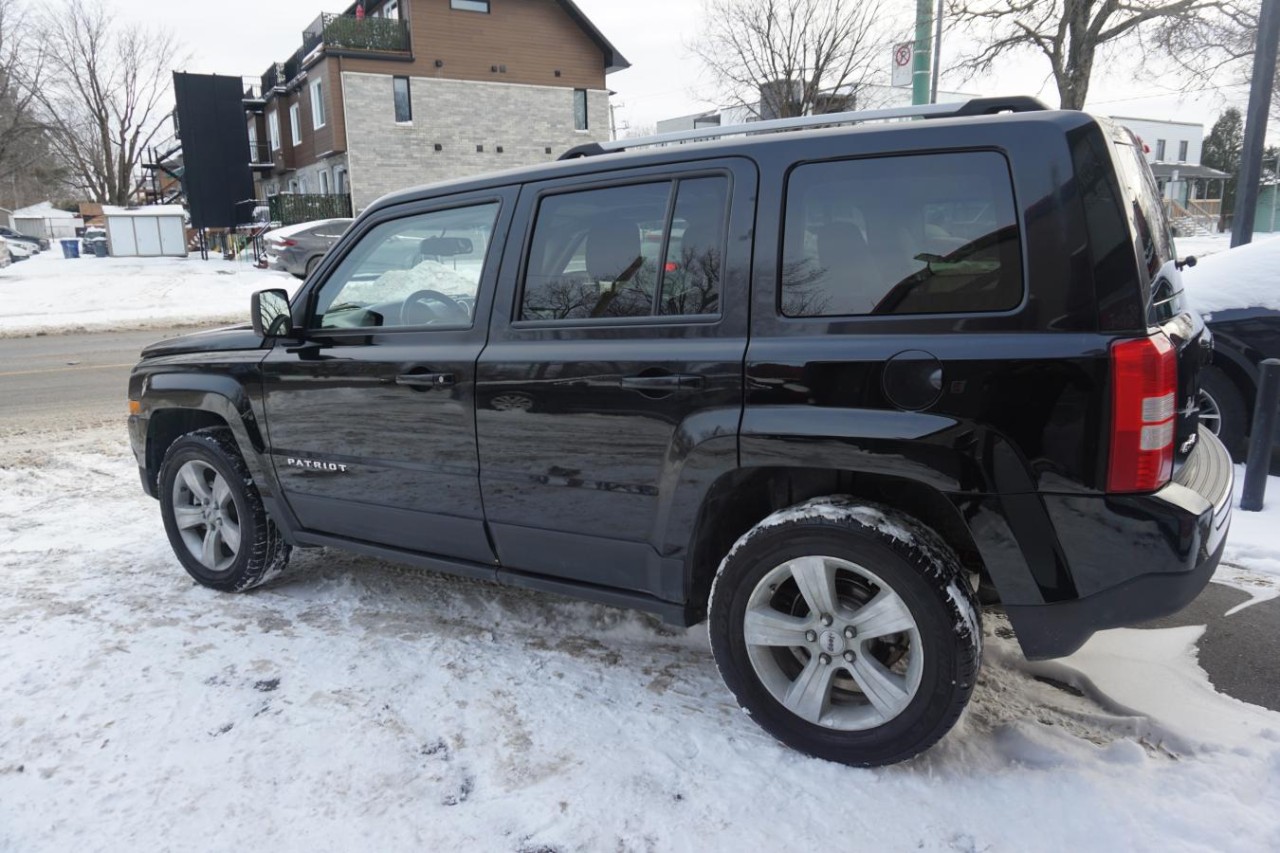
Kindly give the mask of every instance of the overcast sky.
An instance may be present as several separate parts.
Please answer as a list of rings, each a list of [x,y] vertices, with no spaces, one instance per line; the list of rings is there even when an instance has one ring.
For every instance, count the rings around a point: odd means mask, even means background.
[[[703,8],[700,0],[647,0],[643,4],[612,0],[577,0],[578,4],[633,65],[631,69],[608,76],[608,85],[615,91],[619,128],[650,126],[659,119],[693,112],[714,105],[715,93],[702,77],[699,64],[686,47],[698,37]],[[301,43],[301,32],[323,11],[338,12],[346,8],[348,0],[219,0],[215,4],[148,0],[104,0],[123,17],[169,27],[189,49],[193,57],[182,70],[258,77],[271,62],[287,58]],[[1228,102],[1244,108],[1248,90],[1230,78],[1218,81],[1222,89],[1178,95],[1173,82],[1142,73],[1129,52],[1111,51],[1095,72],[1087,108],[1100,114],[1202,122],[1207,128]],[[1057,97],[1046,62],[1030,56],[1005,62],[990,75],[970,80],[946,73],[947,64],[964,45],[958,35],[944,34],[942,89],[989,94],[1032,94],[1056,107]],[[885,0],[898,15],[888,28],[892,34],[883,48],[886,76],[893,42],[910,40],[915,3],[910,0]]]

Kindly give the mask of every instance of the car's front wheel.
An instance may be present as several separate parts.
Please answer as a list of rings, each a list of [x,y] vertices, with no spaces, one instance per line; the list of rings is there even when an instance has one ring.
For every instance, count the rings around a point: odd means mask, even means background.
[[[180,437],[169,447],[159,477],[159,493],[163,522],[173,550],[188,573],[202,585],[223,591],[243,591],[259,585],[286,568],[291,550],[264,509],[259,493],[228,429],[219,427],[199,430]]]
[[[832,496],[776,512],[739,540],[719,569],[710,602],[709,631],[717,666],[741,705],[760,725],[785,744],[817,757],[863,767],[906,760],[931,746],[955,724],[974,687],[981,656],[981,628],[978,608],[951,549],[929,527],[893,509]]]

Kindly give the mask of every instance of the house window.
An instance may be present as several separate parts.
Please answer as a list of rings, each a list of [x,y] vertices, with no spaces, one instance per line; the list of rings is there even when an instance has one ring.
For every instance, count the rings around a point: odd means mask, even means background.
[[[574,116],[575,130],[580,131],[585,131],[589,129],[588,119],[587,98],[587,90],[583,89],[574,89]]]
[[[248,135],[250,154],[250,163],[257,163],[261,162],[260,153],[258,149],[258,141],[257,136],[256,121],[251,121],[248,125]]]
[[[1183,163],[1187,162],[1189,144],[1187,140],[1181,140],[1179,143],[1179,147],[1178,162]]]
[[[330,194],[330,177],[328,171],[324,170],[319,173],[320,187],[320,192],[325,195]]]
[[[289,107],[289,116],[291,128],[291,137],[293,146],[297,146],[301,144],[302,140],[301,136],[300,105],[296,103]]]
[[[400,15],[399,10],[399,0],[387,0],[381,9],[383,17],[390,19],[399,19]]]
[[[288,192],[297,194],[299,187],[297,179],[291,179],[288,183]]]
[[[280,151],[281,146],[281,141],[278,111],[272,110],[268,116],[268,124],[270,148],[272,152]]]
[[[324,96],[323,80],[316,80],[311,83],[310,87],[311,103],[313,122],[313,129],[319,129],[325,126],[326,122],[326,116]]]
[[[1156,153],[1155,158],[1157,162],[1163,162],[1165,158],[1166,148],[1166,141],[1163,139],[1156,139]]]
[[[335,167],[334,172],[334,180],[335,192],[339,194],[347,194],[347,175],[345,167]]]
[[[299,178],[298,186],[300,194],[308,194],[309,190],[306,175]]]
[[[457,10],[485,13],[490,13],[490,4],[489,0],[450,0],[450,5],[452,9]]]
[[[408,123],[412,121],[412,107],[409,77],[393,77],[393,94],[395,117],[396,123]]]

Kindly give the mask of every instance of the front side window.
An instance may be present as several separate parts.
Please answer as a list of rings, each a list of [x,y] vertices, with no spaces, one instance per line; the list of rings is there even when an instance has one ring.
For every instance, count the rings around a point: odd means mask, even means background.
[[[272,152],[280,151],[281,146],[281,140],[279,118],[277,110],[272,110],[268,115],[268,126],[270,147]]]
[[[325,126],[326,122],[326,115],[324,97],[324,89],[322,80],[317,80],[311,83],[310,91],[313,125],[313,129],[319,129]]]
[[[575,130],[581,131],[585,131],[589,129],[587,90],[583,89],[574,89],[574,116]]]
[[[300,145],[302,140],[301,136],[300,105],[295,103],[289,107],[289,115],[291,130],[291,139],[294,146]]]
[[[489,13],[490,9],[490,4],[489,0],[450,0],[450,5],[452,9],[472,12]]]
[[[781,312],[790,317],[988,312],[1012,309],[1021,302],[1023,292],[1019,235],[1008,168],[1003,156],[992,152],[969,152],[862,159],[804,165],[793,170],[788,183],[781,289]]]
[[[724,175],[627,185],[547,196],[539,205],[526,268],[520,316],[522,320],[583,320],[607,318],[718,314],[729,183]]]
[[[412,121],[412,105],[409,77],[393,77],[393,97],[396,123],[407,123]]]
[[[361,239],[319,291],[310,327],[316,329],[419,327],[466,327],[472,324],[482,272],[500,204],[491,202],[422,214],[379,224]]]

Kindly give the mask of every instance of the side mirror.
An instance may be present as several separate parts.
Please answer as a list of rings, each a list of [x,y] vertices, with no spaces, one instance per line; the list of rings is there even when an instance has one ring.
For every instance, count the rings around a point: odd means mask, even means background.
[[[287,292],[282,289],[270,289],[254,293],[251,298],[251,320],[254,333],[263,338],[287,337],[293,334],[290,309]]]

